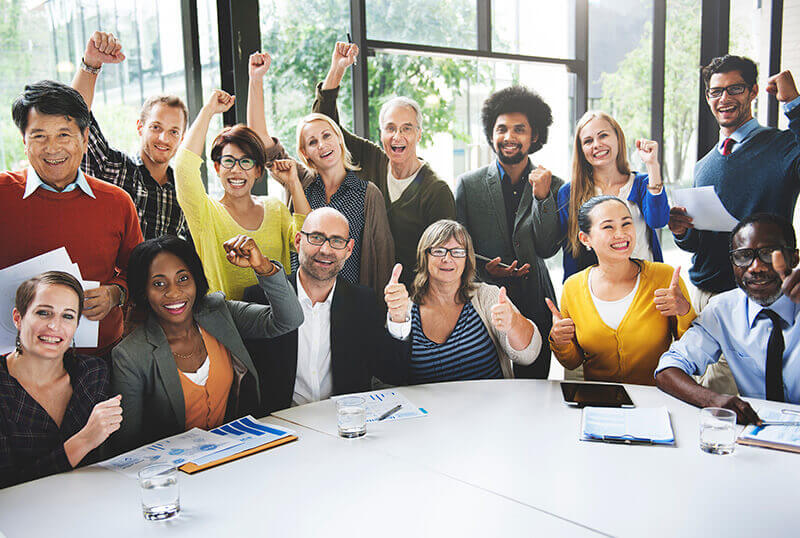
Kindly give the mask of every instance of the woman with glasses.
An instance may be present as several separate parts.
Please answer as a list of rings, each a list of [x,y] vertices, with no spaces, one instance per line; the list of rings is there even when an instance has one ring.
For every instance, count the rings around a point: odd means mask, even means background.
[[[648,140],[636,140],[636,147],[648,173],[639,173],[631,171],[627,158],[625,136],[619,124],[608,114],[598,111],[588,111],[579,121],[575,130],[571,181],[560,188],[558,195],[558,206],[562,232],[566,234],[563,250],[564,281],[571,275],[596,263],[596,256],[578,241],[578,212],[582,205],[596,195],[612,195],[624,200],[632,215],[637,241],[632,257],[644,260],[662,262],[663,257],[656,230],[667,225],[669,218],[669,207],[666,193],[663,187],[658,158],[658,143]]]
[[[617,196],[595,196],[582,205],[578,213],[579,237],[581,244],[592,249],[598,260],[596,264],[568,278],[564,284],[560,312],[548,298],[547,303],[553,315],[553,324],[549,337],[551,349],[564,368],[572,370],[582,365],[585,379],[590,380],[655,385],[654,372],[660,357],[689,327],[695,316],[684,284],[679,276],[680,268],[674,269],[668,265],[634,258],[637,234],[629,206]]]
[[[534,323],[522,316],[506,295],[505,289],[475,281],[475,256],[471,238],[464,227],[456,221],[441,220],[427,227],[420,239],[417,250],[417,272],[411,290],[411,301],[404,285],[393,280],[386,286],[384,296],[388,308],[389,330],[394,338],[411,340],[408,378],[410,383],[422,383],[478,379],[513,378],[512,362],[527,365],[535,361],[541,347],[541,336]]]
[[[226,240],[237,235],[247,235],[253,238],[267,257],[279,261],[288,271],[290,266],[290,250],[296,231],[300,229],[305,216],[310,210],[299,181],[285,185],[295,200],[295,212],[291,214],[285,204],[273,197],[256,196],[250,193],[254,185],[261,176],[268,161],[267,151],[259,135],[244,125],[237,125],[223,129],[213,141],[210,152],[214,167],[225,193],[220,200],[214,200],[206,193],[201,178],[202,152],[211,119],[216,114],[222,113],[233,107],[234,97],[220,90],[215,90],[187,132],[175,160],[175,174],[177,199],[185,214],[194,244],[204,266],[211,292],[222,291],[229,299],[240,300],[246,287],[257,283],[253,272],[227,263],[225,251],[219,246]]]

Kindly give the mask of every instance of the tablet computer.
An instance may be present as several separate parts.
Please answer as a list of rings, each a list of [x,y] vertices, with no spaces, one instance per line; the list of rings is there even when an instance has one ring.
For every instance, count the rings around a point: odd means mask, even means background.
[[[624,386],[615,384],[581,383],[561,382],[561,388],[565,402],[569,405],[581,408],[586,406],[599,407],[635,407]]]

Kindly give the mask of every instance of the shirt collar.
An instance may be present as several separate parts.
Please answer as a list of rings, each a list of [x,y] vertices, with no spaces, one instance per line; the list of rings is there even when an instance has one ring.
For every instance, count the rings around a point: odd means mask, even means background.
[[[526,166],[523,172],[522,177],[527,179],[527,177],[533,169],[533,165],[529,157]],[[507,175],[498,158],[495,162],[499,173],[501,180],[505,178]]]
[[[751,118],[730,135],[729,137],[733,139],[736,144],[740,143],[750,136],[754,130],[758,128],[759,124],[757,118]],[[726,138],[729,138],[721,135],[719,146],[721,149]]]
[[[782,294],[775,302],[768,306],[762,306],[747,298],[747,313],[749,326],[752,328],[759,314],[765,309],[769,309],[777,313],[780,317],[788,326],[792,326],[795,320],[796,306],[788,296]]]
[[[62,193],[70,192],[78,187],[87,195],[95,199],[96,198],[82,170],[79,167],[76,180],[66,186],[62,191],[58,191],[41,180],[33,167],[29,166],[27,170],[26,187],[23,196],[23,200],[28,197],[40,187],[51,192]]]
[[[301,279],[298,271],[297,280],[297,292],[298,300],[302,306],[303,305],[309,308],[313,308],[318,305],[323,305],[329,308],[332,303],[332,300],[336,285],[336,281],[335,281],[325,301],[314,305],[303,286]]]

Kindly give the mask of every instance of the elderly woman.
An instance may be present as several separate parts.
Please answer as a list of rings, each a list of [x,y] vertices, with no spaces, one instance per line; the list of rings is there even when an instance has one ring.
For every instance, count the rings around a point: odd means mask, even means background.
[[[596,253],[598,263],[570,277],[564,284],[560,312],[548,298],[547,302],[553,314],[553,326],[550,333],[551,349],[561,364],[571,370],[583,365],[584,379],[654,385],[654,371],[660,357],[688,328],[696,315],[688,300],[685,286],[679,276],[680,269],[661,263],[634,258],[637,235],[634,220],[627,204],[615,196],[597,196],[583,204],[578,213],[579,241]]]
[[[624,200],[630,211],[636,235],[636,245],[631,257],[649,261],[664,261],[656,230],[666,225],[669,219],[669,208],[666,193],[663,187],[658,158],[658,143],[648,140],[636,140],[636,147],[648,173],[639,173],[631,171],[627,158],[625,136],[619,124],[608,114],[598,111],[589,111],[583,115],[576,126],[573,153],[572,176],[571,182],[562,186],[558,194],[559,215],[562,231],[566,236],[563,251],[564,280],[576,272],[596,263],[596,258],[591,251],[587,251],[578,240],[578,213],[582,205],[596,195],[612,195]]]
[[[264,257],[252,238],[237,236],[223,244],[227,260],[237,267],[251,271],[269,300],[269,307],[227,300],[221,292],[207,294],[209,286],[199,257],[189,243],[172,235],[143,242],[133,250],[128,270],[131,298],[136,308],[144,312],[146,321],[123,340],[112,352],[112,388],[121,394],[125,421],[113,440],[119,449],[126,450],[196,427],[210,429],[257,410],[260,398],[257,371],[243,343],[242,338],[272,338],[296,329],[302,323],[303,314],[295,294],[280,266]]]
[[[522,316],[506,296],[505,289],[475,281],[475,257],[471,239],[465,228],[455,220],[440,220],[427,228],[420,239],[417,250],[417,272],[412,286],[411,305],[405,286],[398,282],[399,263],[385,291],[385,300],[388,308],[389,330],[394,338],[411,340],[408,377],[410,383],[421,383],[477,379],[513,378],[512,361],[526,366],[536,359],[542,343],[538,329],[531,321]]]
[[[81,314],[84,297],[80,283],[69,274],[54,271],[45,273],[24,282],[18,287],[12,317],[18,331],[16,351],[0,357],[0,488],[70,469],[97,458],[95,450],[121,425],[122,415],[119,396],[108,399],[109,378],[106,363],[99,358],[76,355],[71,347]]]
[[[225,193],[220,200],[214,200],[206,192],[201,179],[202,152],[211,119],[214,115],[227,111],[234,104],[234,97],[220,90],[214,90],[188,131],[175,157],[176,195],[187,221],[196,248],[207,274],[210,291],[222,291],[229,299],[240,300],[246,287],[256,284],[256,278],[251,271],[226,263],[225,252],[219,247],[222,242],[236,235],[249,235],[259,244],[267,257],[277,260],[288,269],[290,261],[290,250],[296,232],[301,228],[304,217],[310,210],[299,181],[286,186],[294,199],[296,212],[291,214],[285,204],[273,197],[256,196],[250,193],[254,185],[262,175],[267,162],[266,148],[257,133],[243,125],[224,128],[212,143],[210,155]]]

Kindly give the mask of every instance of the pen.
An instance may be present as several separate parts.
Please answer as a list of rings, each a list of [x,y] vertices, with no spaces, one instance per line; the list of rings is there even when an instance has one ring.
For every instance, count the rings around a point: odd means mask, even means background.
[[[762,421],[761,426],[800,426],[800,421]]]
[[[477,253],[475,253],[475,256],[476,260],[485,263],[492,261],[492,259]],[[509,265],[502,263],[498,263],[498,267],[506,269],[510,267]]]
[[[387,411],[380,416],[379,416],[377,420],[380,421],[384,420],[398,411],[402,408],[402,404],[399,404]]]
[[[348,31],[347,36],[348,43],[352,43],[352,41],[350,33]]]

